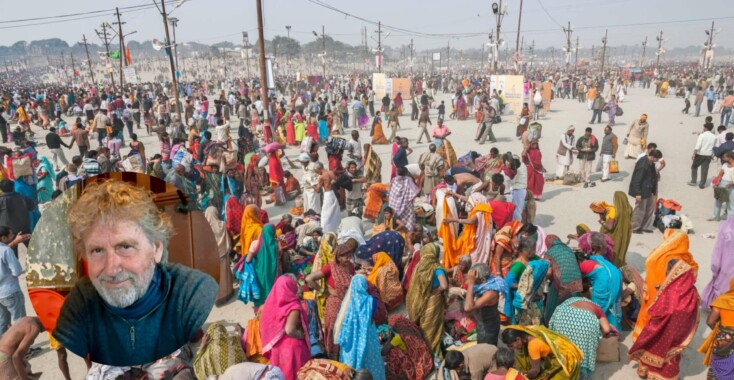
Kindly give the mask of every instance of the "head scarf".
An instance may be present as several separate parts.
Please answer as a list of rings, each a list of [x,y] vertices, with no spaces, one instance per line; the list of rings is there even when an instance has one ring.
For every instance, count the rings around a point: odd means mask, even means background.
[[[607,208],[613,206],[601,201],[595,201],[590,204],[590,209],[595,213],[600,214],[604,213]]]
[[[358,245],[357,241],[351,237],[345,242],[337,246],[334,250],[334,258],[353,253],[357,249]]]
[[[441,267],[438,261],[439,247],[434,243],[430,243],[421,248],[421,259],[414,272],[409,287],[406,298],[407,309],[409,316],[412,321],[417,321],[425,309],[432,289],[432,282],[435,271]]]
[[[245,356],[238,335],[229,335],[224,326],[219,322],[214,322],[208,328],[206,333],[207,337],[206,346],[201,348],[197,353],[192,364],[197,378],[204,379],[210,376],[220,376],[231,366],[245,361]]]
[[[474,192],[469,196],[468,201],[468,202],[472,207],[473,208],[480,204],[487,204],[488,202],[487,197],[482,194],[478,192]]]
[[[576,232],[579,237],[589,232],[590,232],[590,228],[586,225],[584,224],[580,224],[576,226]]]
[[[560,238],[556,235],[551,234],[546,236],[545,241],[546,246],[550,249],[554,244],[556,241],[560,241]]]
[[[373,256],[374,265],[370,273],[367,277],[367,280],[371,283],[377,285],[377,281],[379,270],[384,267],[392,263],[391,257],[384,252],[379,252]]]
[[[266,322],[261,324],[260,331],[261,339],[263,343],[263,354],[267,354],[285,335],[285,327],[289,314],[293,311],[298,311],[304,332],[309,331],[305,312],[298,297],[298,284],[289,276],[280,276],[276,281],[262,308],[262,312],[260,320]],[[308,335],[306,335],[305,341],[310,346]]]
[[[257,207],[253,205],[248,205],[245,209],[242,218],[240,237],[241,247],[243,256],[247,254],[250,248],[251,243],[260,237],[263,229],[263,224]]]
[[[205,212],[205,217],[211,228],[216,241],[217,241],[217,248],[219,257],[225,256],[231,247],[231,241],[225,227],[225,223],[218,218],[218,212],[216,208],[210,205]]]

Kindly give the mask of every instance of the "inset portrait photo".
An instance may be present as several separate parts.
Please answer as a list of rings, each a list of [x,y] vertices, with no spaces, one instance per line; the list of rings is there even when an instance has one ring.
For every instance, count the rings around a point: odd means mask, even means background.
[[[201,336],[201,329],[213,306],[218,293],[219,265],[216,240],[203,213],[193,208],[184,194],[174,186],[159,179],[138,173],[122,172],[90,178],[66,191],[46,208],[29,244],[27,284],[34,308],[50,335],[51,345],[64,348],[92,362],[112,366],[130,366],[150,363],[170,355]],[[48,296],[50,290],[65,298],[61,304],[58,296]],[[36,300],[33,293],[44,294]],[[56,299],[56,303],[38,300]]]

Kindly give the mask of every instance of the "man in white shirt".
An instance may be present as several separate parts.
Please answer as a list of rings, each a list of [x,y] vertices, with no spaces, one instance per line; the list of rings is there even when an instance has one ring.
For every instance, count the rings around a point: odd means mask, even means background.
[[[699,134],[692,157],[691,176],[691,180],[688,184],[691,186],[696,186],[698,168],[701,167],[701,178],[698,185],[701,189],[705,188],[707,179],[709,166],[713,155],[713,149],[716,143],[717,138],[712,132],[713,128],[713,124],[705,124],[703,133]]]
[[[363,155],[363,151],[362,144],[359,138],[359,131],[352,131],[351,135],[352,139],[347,144],[348,157],[352,160],[354,160],[359,163],[361,163]]]

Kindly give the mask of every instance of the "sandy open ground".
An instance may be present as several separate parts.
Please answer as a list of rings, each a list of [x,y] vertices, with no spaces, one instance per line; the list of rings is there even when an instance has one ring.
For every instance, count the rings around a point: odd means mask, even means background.
[[[642,113],[648,113],[651,128],[648,141],[658,143],[667,164],[660,183],[660,197],[675,199],[683,204],[682,212],[691,218],[695,227],[695,234],[690,236],[690,249],[700,266],[697,287],[701,291],[711,278],[710,257],[715,240],[704,238],[703,233],[716,233],[718,223],[705,221],[710,217],[713,204],[713,195],[710,187],[703,190],[686,185],[689,180],[690,157],[696,138],[694,134],[701,130],[704,119],[680,114],[683,100],[671,97],[664,99],[653,97],[654,89],[631,88],[623,103],[624,116],[618,117],[615,131],[621,143],[631,122]],[[538,203],[536,221],[548,233],[564,237],[574,231],[574,226],[580,223],[595,227],[597,218],[587,207],[592,201],[603,200],[611,203],[614,191],[620,190],[626,193],[634,163],[630,160],[620,159],[620,172],[610,181],[589,189],[547,184],[543,196],[544,200]],[[549,172],[555,171],[555,155],[559,137],[569,124],[576,125],[576,137],[581,135],[591,116],[585,105],[574,100],[554,100],[551,111],[540,121],[543,125],[543,137],[540,142],[544,165]],[[681,379],[705,379],[705,368],[701,365],[702,355],[694,352],[709,330],[705,325],[706,313],[699,317],[699,327],[693,342],[683,354],[681,366]],[[485,155],[492,145],[481,146],[473,140],[476,124],[473,120],[459,121],[447,120],[447,124],[454,133],[450,138],[460,157],[471,149]],[[635,365],[627,364],[626,355],[631,344],[631,332],[625,332],[620,350],[623,358],[622,363],[598,363],[594,379],[635,379]],[[626,261],[642,272],[645,259],[654,247],[662,241],[662,234],[658,232],[651,234],[633,235]],[[44,371],[44,378],[60,378],[55,353],[49,350],[46,335],[40,335],[34,346],[43,348],[42,352],[31,360],[34,371]],[[505,116],[502,123],[493,127],[499,143],[493,144],[502,152],[511,151],[519,155],[522,145],[515,137],[515,116]],[[237,300],[221,308],[214,308],[209,317],[209,321],[223,320],[245,324],[253,315],[251,306],[246,306]],[[409,138],[412,144],[418,136],[417,122],[411,122],[408,111],[400,120],[403,126],[398,135]],[[383,178],[390,178],[390,144],[375,147],[383,162]],[[149,156],[158,151],[157,138],[147,135],[143,129],[137,131]],[[85,365],[80,358],[69,354],[72,378],[79,379],[85,375]],[[428,148],[428,144],[411,145],[415,152],[409,157],[411,163],[417,162],[418,156]],[[286,208],[266,208],[272,220],[277,221]],[[594,124],[594,134],[598,137],[603,135],[603,124]],[[436,100],[450,102],[450,94],[439,94]],[[297,155],[297,149],[289,148],[287,153],[293,160]],[[364,143],[369,141],[368,131],[359,132]],[[27,298],[26,308],[29,315],[35,314]],[[711,164],[710,177],[715,174],[716,164]],[[602,174],[594,172],[593,179],[598,180]],[[48,154],[47,148],[41,147],[40,154]],[[432,109],[431,116],[435,123],[436,110]],[[236,125],[233,121],[232,133],[236,135]],[[300,169],[292,172],[300,179]],[[38,141],[44,141],[38,129]],[[619,159],[625,147],[620,145]],[[21,259],[25,268],[25,255]]]

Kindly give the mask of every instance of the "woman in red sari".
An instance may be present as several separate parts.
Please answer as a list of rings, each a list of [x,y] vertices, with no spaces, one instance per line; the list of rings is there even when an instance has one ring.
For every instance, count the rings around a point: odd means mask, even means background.
[[[379,326],[378,333],[381,340],[388,340],[382,344],[386,367],[386,375],[387,379],[421,380],[426,378],[433,368],[433,357],[419,327],[403,315],[396,314],[390,317],[387,325]],[[392,343],[398,343],[397,347]]]
[[[317,142],[320,142],[320,137],[318,131],[318,126],[317,122],[316,117],[312,115],[308,119],[308,123],[306,127],[306,134],[311,137]]]
[[[310,288],[316,290],[320,290],[319,280],[323,278],[326,282],[328,295],[326,299],[325,306],[324,321],[323,325],[326,351],[330,358],[337,360],[339,359],[339,346],[335,344],[334,328],[341,304],[348,291],[352,278],[355,274],[355,267],[349,260],[352,254],[359,244],[354,239],[350,239],[346,242],[337,246],[334,250],[334,258],[332,262],[322,267],[318,270],[308,275],[305,280]]]
[[[286,127],[285,125],[286,132],[286,136],[287,144],[292,146],[296,146],[297,144],[295,136],[295,129],[293,120],[294,112],[292,109],[286,116]]]
[[[652,380],[678,379],[680,374],[681,353],[691,342],[695,334],[698,321],[699,296],[695,286],[697,270],[683,260],[673,259],[668,262],[666,278],[660,288],[656,298],[648,310],[650,320],[644,327],[629,351],[629,359],[640,362],[637,371],[638,376]]]
[[[259,209],[262,205],[260,186],[261,181],[259,168],[257,167],[260,157],[257,153],[250,157],[250,161],[248,162],[244,177],[244,193],[242,197],[244,201],[242,205],[251,204],[255,204]]]
[[[527,189],[531,190],[536,200],[541,200],[544,186],[544,172],[545,170],[542,164],[542,156],[537,139],[530,143],[529,149],[522,154],[522,159],[527,168],[528,177],[527,184]]]

